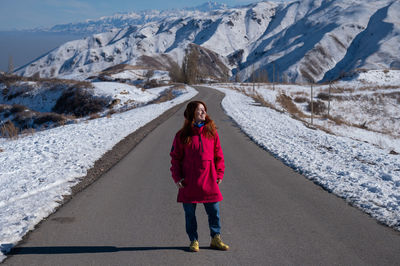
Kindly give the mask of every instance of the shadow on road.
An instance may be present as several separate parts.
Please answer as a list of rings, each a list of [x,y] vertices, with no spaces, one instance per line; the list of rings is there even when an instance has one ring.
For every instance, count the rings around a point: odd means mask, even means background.
[[[176,250],[189,251],[188,247],[127,247],[103,246],[57,246],[49,247],[43,246],[45,247],[17,247],[12,249],[7,255],[13,255],[36,254],[66,254],[89,253],[110,253],[126,251],[140,251],[163,250]]]

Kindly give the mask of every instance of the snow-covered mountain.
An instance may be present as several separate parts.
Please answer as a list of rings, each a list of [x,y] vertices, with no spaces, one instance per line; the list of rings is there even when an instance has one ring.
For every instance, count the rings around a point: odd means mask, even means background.
[[[122,28],[134,25],[142,25],[147,23],[160,21],[166,18],[175,18],[198,15],[212,11],[226,9],[228,5],[210,1],[196,7],[179,9],[163,10],[147,10],[136,12],[132,12],[118,13],[112,16],[105,16],[95,20],[87,20],[84,22],[64,24],[56,25],[48,29],[38,29],[39,31],[52,32],[58,32],[78,34],[93,34],[105,32],[117,28]]]
[[[212,10],[208,12],[196,11],[181,13],[177,12],[161,19],[138,25],[131,25],[117,29],[113,28],[107,32],[93,35],[84,39],[69,42],[43,56],[30,64],[19,69],[16,73],[28,76],[38,73],[46,77],[70,77],[82,79],[118,64],[127,64],[136,65],[142,62],[141,57],[160,59],[160,55],[181,63],[191,43],[214,53],[231,71],[231,77],[244,81],[251,79],[253,73],[263,76],[263,79],[300,82],[309,81],[319,81],[335,79],[357,69],[400,69],[400,0],[304,0],[285,3],[267,2],[260,2],[241,7]]]

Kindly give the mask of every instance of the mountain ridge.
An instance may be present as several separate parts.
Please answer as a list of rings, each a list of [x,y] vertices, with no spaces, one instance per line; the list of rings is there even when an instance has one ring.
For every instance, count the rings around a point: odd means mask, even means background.
[[[97,19],[88,19],[82,22],[62,24],[58,24],[48,28],[40,28],[32,29],[29,31],[35,31],[57,33],[80,34],[96,34],[108,31],[117,28],[127,27],[131,25],[140,25],[151,22],[160,21],[168,17],[189,16],[198,13],[206,13],[212,11],[222,10],[227,8],[227,4],[222,4],[212,1],[208,1],[201,5],[194,7],[190,7],[179,9],[169,9],[163,10],[151,9],[139,11],[125,12],[119,12],[109,16],[103,16]]]
[[[34,62],[19,69],[16,73],[29,76],[37,73],[46,77],[66,76],[83,79],[113,65],[122,64],[130,64],[135,65],[141,56],[155,56],[163,54],[173,58],[180,66],[190,44],[198,45],[219,55],[231,72],[231,78],[242,81],[248,81],[254,78],[255,73],[264,73],[264,80],[292,82],[316,82],[332,80],[342,77],[346,73],[361,69],[387,69],[400,67],[400,2],[391,0],[353,1],[335,0],[305,0],[282,3],[263,1],[240,7],[219,9],[206,12],[194,11],[189,15],[166,17],[160,20],[121,28],[114,28],[104,33],[96,34],[81,40],[68,42]]]

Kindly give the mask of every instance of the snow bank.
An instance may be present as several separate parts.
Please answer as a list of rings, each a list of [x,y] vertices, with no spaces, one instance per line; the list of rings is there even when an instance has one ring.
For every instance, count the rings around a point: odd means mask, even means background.
[[[251,98],[232,90],[215,86],[213,87],[225,93],[226,97],[222,100],[222,105],[227,114],[235,120],[245,133],[251,137],[254,141],[286,164],[327,190],[341,197],[351,204],[361,209],[383,223],[400,231],[400,156],[388,154],[386,150],[380,149],[373,145],[345,137],[330,135],[318,130],[313,130],[306,127],[300,121],[292,119],[288,115],[260,106],[256,106]]]
[[[68,125],[41,132],[14,140],[0,139],[0,167],[0,262],[6,257],[2,254],[19,241],[29,231],[33,229],[36,224],[53,212],[63,199],[63,195],[71,194],[71,189],[87,172],[101,156],[126,136],[135,131],[160,115],[170,108],[191,98],[198,93],[193,89],[188,87],[186,93],[182,94],[173,100],[157,104],[148,105],[119,114],[115,114],[110,118],[101,118],[81,123]]]

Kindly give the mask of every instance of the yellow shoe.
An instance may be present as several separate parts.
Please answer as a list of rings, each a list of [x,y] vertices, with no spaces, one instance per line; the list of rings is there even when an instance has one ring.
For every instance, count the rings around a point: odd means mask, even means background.
[[[198,252],[199,250],[199,244],[198,240],[195,240],[190,243],[190,248],[189,246],[190,251],[194,252]]]
[[[221,237],[220,235],[215,235],[212,239],[210,245],[211,248],[220,250],[224,251],[229,250],[229,246],[222,242]]]

